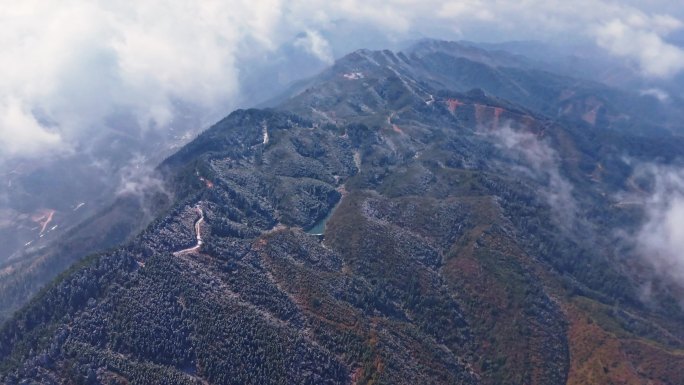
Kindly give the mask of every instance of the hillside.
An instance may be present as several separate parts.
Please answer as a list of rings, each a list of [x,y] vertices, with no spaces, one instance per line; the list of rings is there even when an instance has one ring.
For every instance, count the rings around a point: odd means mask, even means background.
[[[403,53],[359,50],[341,59],[329,69],[282,98],[271,108],[234,111],[158,166],[176,197],[144,231],[122,247],[85,258],[50,284],[0,327],[0,377],[4,383],[169,384],[684,384],[684,314],[677,303],[683,291],[676,281],[658,280],[645,300],[641,284],[658,273],[621,243],[618,233],[634,231],[644,219],[642,207],[619,200],[627,193],[645,194],[654,187],[634,180],[636,161],[675,164],[684,144],[683,132],[652,98],[535,69],[520,57],[428,40]]]

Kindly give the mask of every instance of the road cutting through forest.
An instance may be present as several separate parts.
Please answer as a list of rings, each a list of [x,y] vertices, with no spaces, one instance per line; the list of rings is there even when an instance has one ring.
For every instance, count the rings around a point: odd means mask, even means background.
[[[200,218],[196,221],[194,225],[196,237],[197,242],[195,246],[175,252],[174,251],[174,256],[179,256],[181,255],[198,251],[203,243],[201,233],[201,226],[204,221],[204,215],[202,210],[199,206],[195,206],[196,209],[200,216]]]

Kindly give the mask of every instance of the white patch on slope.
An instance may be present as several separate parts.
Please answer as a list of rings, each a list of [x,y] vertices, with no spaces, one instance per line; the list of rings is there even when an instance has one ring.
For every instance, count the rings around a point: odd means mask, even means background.
[[[264,145],[268,144],[269,140],[268,128],[266,123],[264,121],[262,124],[263,143]]]

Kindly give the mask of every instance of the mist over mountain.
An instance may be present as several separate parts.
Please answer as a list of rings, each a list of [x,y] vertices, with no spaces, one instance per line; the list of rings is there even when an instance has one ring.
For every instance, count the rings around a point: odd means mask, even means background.
[[[457,2],[176,2],[152,1],[130,5],[72,0],[55,5],[35,2],[0,6],[0,70],[0,322],[0,383],[90,384],[163,383],[458,384],[684,384],[684,233],[684,48],[684,8],[672,2],[535,1],[518,4],[489,0]]]
[[[313,78],[297,83],[270,101],[271,108],[234,111],[164,160],[153,172],[128,177],[121,190],[145,199],[121,199],[66,235],[52,253],[38,257],[45,265],[66,266],[84,253],[83,239],[99,240],[113,248],[81,260],[5,321],[0,331],[0,369],[4,382],[169,383],[317,383],[601,384],[613,382],[678,384],[684,379],[684,362],[678,352],[684,346],[682,260],[678,250],[683,137],[680,102],[674,97],[666,101],[640,91],[549,71],[551,66],[517,53],[440,40],[424,40],[403,50],[358,50],[344,56]],[[112,236],[109,224],[138,217],[137,223]],[[140,211],[155,219],[146,227]],[[21,293],[15,281],[7,292]]]

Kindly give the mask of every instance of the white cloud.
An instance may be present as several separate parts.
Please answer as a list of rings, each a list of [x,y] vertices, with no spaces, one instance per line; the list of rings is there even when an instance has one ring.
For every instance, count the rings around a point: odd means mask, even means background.
[[[511,2],[492,0],[468,0],[447,3],[441,7],[440,15],[446,19],[453,19],[465,24],[460,28],[467,31],[467,26],[476,23],[490,26],[506,39],[506,31],[512,39],[530,38],[538,40],[540,34],[564,40],[580,37],[591,39],[613,54],[636,61],[645,75],[656,77],[668,77],[684,70],[684,49],[669,43],[666,39],[668,35],[683,28],[684,24],[675,16],[659,12],[672,10],[667,5],[674,6],[677,1],[664,1],[652,8],[657,12],[648,13],[649,4],[637,4],[629,5],[606,1],[578,0],[574,2],[530,0],[522,2]]]
[[[639,92],[643,96],[651,96],[655,98],[661,102],[667,102],[670,98],[669,94],[663,90],[658,88],[648,88],[650,89],[645,89]]]
[[[26,0],[18,2],[0,2],[0,100],[12,100],[24,118],[23,136],[35,135],[38,151],[25,143],[4,154],[34,156],[51,146],[58,150],[91,138],[99,132],[112,114],[129,114],[139,125],[131,129],[165,128],[175,117],[177,101],[194,105],[202,115],[215,119],[228,112],[240,103],[240,72],[304,32],[294,45],[327,63],[359,40],[371,36],[392,41],[428,36],[446,39],[498,40],[576,37],[595,40],[612,53],[638,61],[645,74],[662,77],[673,75],[684,68],[684,51],[666,41],[669,34],[682,29],[681,16],[667,13],[678,9],[675,1],[659,1],[651,13],[642,3],[620,4],[611,1],[579,0],[575,2],[531,0],[516,2],[497,0],[467,0],[447,3],[435,0],[344,0],[336,2],[309,0],[238,0],[232,1],[150,0],[139,2],[67,0],[56,2]],[[20,129],[15,123],[13,133]]]
[[[665,17],[666,21],[659,21],[655,18],[653,22],[647,22],[641,19],[626,21],[615,19],[597,28],[597,41],[599,45],[607,49],[613,54],[633,58],[637,60],[645,74],[656,77],[668,77],[674,75],[684,69],[684,51],[680,48],[664,41],[658,32],[668,32],[673,28],[680,28],[682,23]]]
[[[31,113],[16,100],[11,99],[0,103],[0,153],[3,156],[16,156],[20,155],[39,156],[61,144],[61,139],[58,133],[48,131],[39,124]]]
[[[328,41],[319,33],[315,31],[310,30],[295,40],[294,45],[303,49],[323,62],[327,64],[332,64],[334,61],[332,50]]]
[[[480,130],[486,135],[493,139],[493,143],[508,155],[523,160],[526,167],[520,170],[531,176],[545,182],[539,193],[547,202],[549,206],[556,214],[557,223],[564,229],[569,229],[574,226],[577,218],[577,206],[572,193],[572,185],[561,175],[557,153],[548,143],[531,132],[513,129],[508,123],[489,130]]]
[[[12,5],[0,5],[0,45],[4,53],[0,58],[0,98],[11,100],[20,105],[25,117],[23,128],[14,124],[13,129],[28,137],[33,133],[43,148],[73,144],[97,134],[111,115],[122,113],[134,116],[139,126],[118,129],[135,130],[166,126],[173,118],[175,100],[191,103],[203,109],[206,115],[225,113],[239,93],[236,58],[237,53],[248,40],[255,42],[252,49],[267,49],[271,44],[272,30],[277,24],[272,12],[278,12],[277,2],[268,1],[217,2],[169,1],[156,0],[132,3],[69,1],[50,3],[34,0],[28,0]],[[39,155],[31,146],[15,146],[12,155],[27,149],[22,156]],[[51,122],[52,133],[48,136],[46,124],[31,117],[31,112],[39,111],[42,119]]]
[[[468,0],[470,1],[447,2],[442,5],[439,12],[440,16],[445,18],[464,17],[464,16],[473,17],[477,20],[486,21],[495,21],[497,17],[492,9],[485,2],[477,0]]]
[[[141,199],[155,193],[162,193],[170,197],[170,193],[167,191],[163,181],[154,168],[148,164],[144,156],[137,154],[118,173],[119,182],[115,194],[117,196],[134,196]]]
[[[636,246],[640,254],[657,269],[660,273],[673,279],[680,284],[684,284],[684,169],[667,166],[650,164],[637,167],[634,175],[639,178],[648,178],[654,186],[644,201],[644,208],[647,219],[635,235]]]

